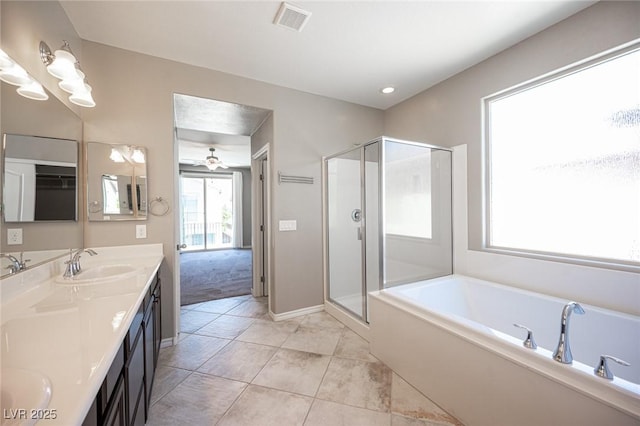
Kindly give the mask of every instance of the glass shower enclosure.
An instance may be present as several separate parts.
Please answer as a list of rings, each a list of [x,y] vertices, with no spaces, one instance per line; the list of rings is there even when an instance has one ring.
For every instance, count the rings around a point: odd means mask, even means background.
[[[453,270],[452,249],[452,153],[449,149],[421,143],[381,137],[362,145],[325,158],[325,216],[328,295],[329,300],[363,321],[368,322],[367,293],[385,288],[451,274]]]

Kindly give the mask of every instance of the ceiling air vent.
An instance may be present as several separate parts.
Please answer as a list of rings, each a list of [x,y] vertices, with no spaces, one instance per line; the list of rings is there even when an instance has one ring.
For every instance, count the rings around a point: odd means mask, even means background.
[[[283,2],[280,7],[274,21],[274,24],[298,31],[298,32],[302,30],[311,15],[311,12],[306,11],[294,5],[284,2]]]

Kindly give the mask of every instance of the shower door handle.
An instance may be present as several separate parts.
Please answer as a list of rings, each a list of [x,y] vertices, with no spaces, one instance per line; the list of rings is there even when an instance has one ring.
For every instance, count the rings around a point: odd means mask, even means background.
[[[362,227],[358,227],[357,230],[357,238],[358,240],[362,240]]]

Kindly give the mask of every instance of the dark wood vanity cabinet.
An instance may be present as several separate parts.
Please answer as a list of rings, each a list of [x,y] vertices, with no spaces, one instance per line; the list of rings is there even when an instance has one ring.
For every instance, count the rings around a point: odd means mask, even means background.
[[[148,418],[148,411],[150,404],[151,391],[153,383],[155,370],[157,366],[161,340],[161,300],[160,281],[158,278],[156,286],[151,286],[148,300],[145,301],[146,305],[144,322],[145,352],[145,377],[147,378],[145,382],[145,407],[147,408],[146,415]]]
[[[159,271],[138,309],[127,334],[84,421],[83,426],[107,425],[112,426],[138,426],[144,425],[149,415],[150,399],[154,375],[158,359],[161,340],[161,291]]]

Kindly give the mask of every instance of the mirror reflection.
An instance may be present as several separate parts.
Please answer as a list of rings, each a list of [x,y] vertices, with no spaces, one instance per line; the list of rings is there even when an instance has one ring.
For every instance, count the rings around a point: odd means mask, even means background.
[[[5,222],[23,222],[69,220],[73,221],[77,220],[77,168],[78,146],[77,141],[24,135],[4,134],[4,186],[3,197]]]
[[[91,221],[145,220],[147,215],[146,148],[132,145],[116,145],[94,142],[90,142],[87,146],[88,190],[88,214]]]

